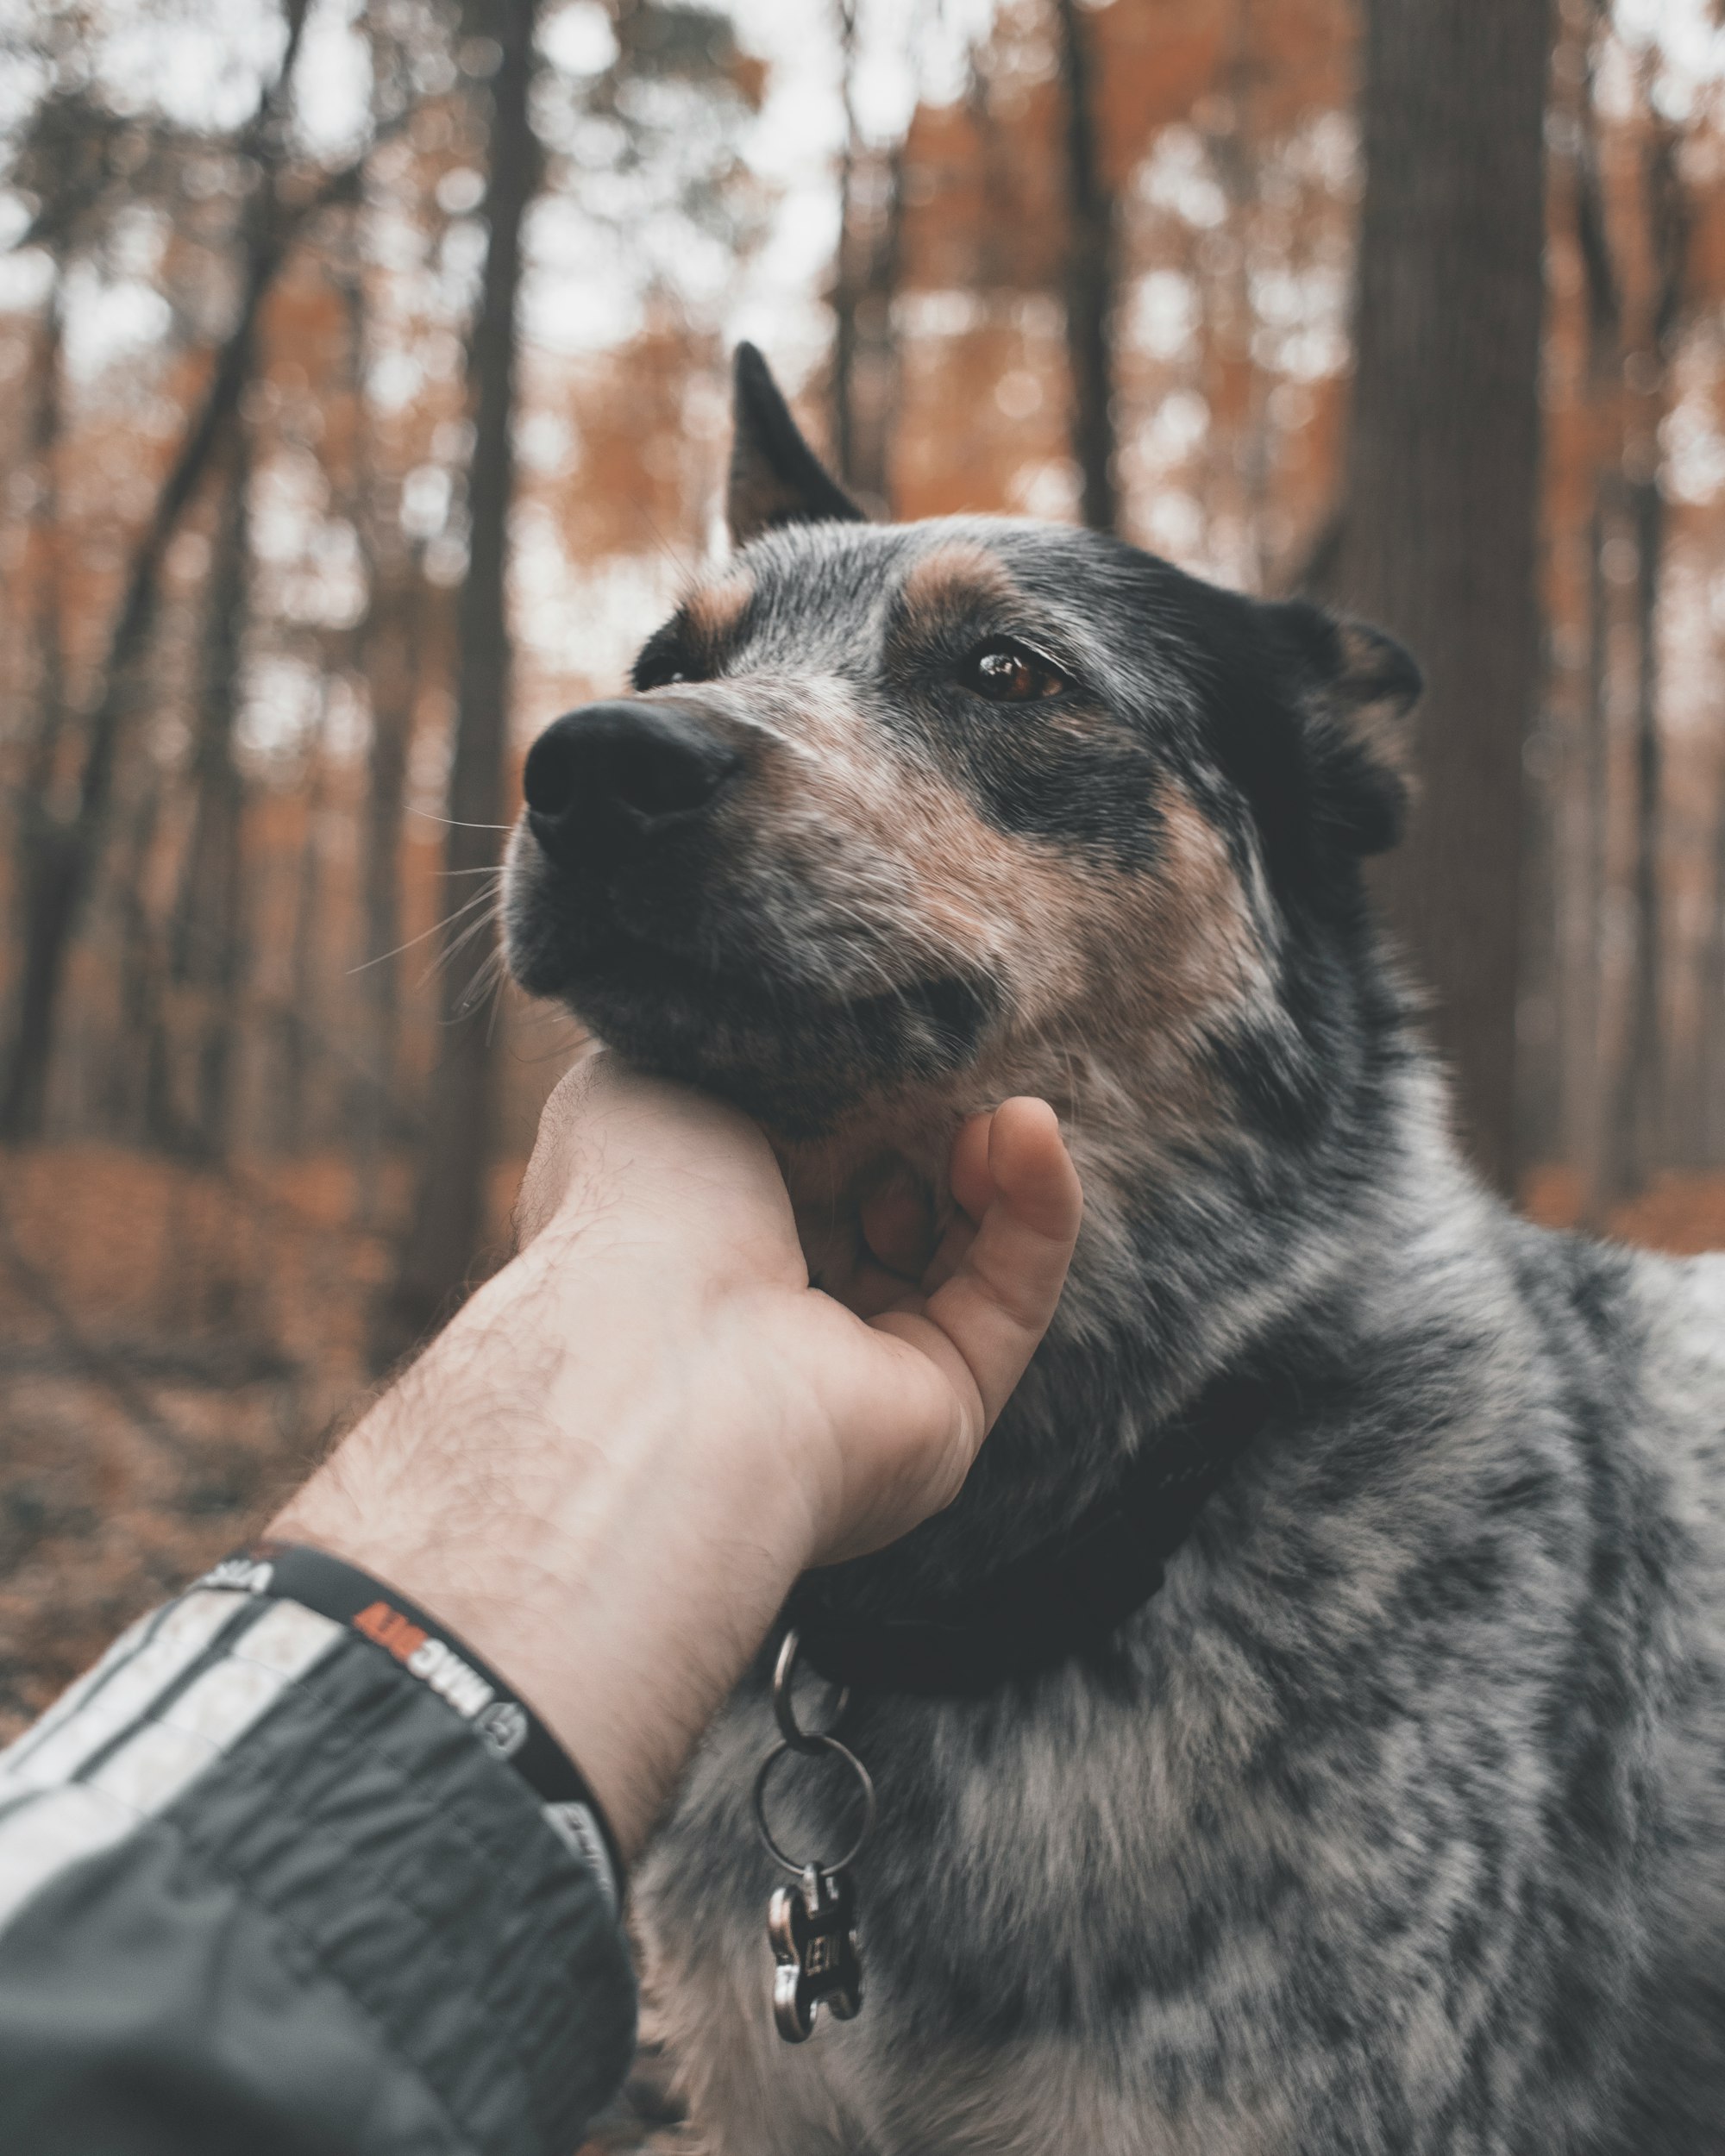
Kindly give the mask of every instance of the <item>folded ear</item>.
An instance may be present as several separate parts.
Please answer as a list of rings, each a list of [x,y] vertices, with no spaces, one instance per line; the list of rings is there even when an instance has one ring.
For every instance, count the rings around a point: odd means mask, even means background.
[[[1389,849],[1400,837],[1412,793],[1414,732],[1408,718],[1423,689],[1423,677],[1413,656],[1389,636],[1364,624],[1335,617],[1307,601],[1296,600],[1265,606],[1278,639],[1294,656],[1313,794],[1327,837],[1361,856]]]
[[[734,436],[729,475],[727,519],[733,543],[740,547],[770,528],[797,522],[864,520],[864,513],[826,473],[802,436],[759,350],[747,342],[738,345],[735,358]]]

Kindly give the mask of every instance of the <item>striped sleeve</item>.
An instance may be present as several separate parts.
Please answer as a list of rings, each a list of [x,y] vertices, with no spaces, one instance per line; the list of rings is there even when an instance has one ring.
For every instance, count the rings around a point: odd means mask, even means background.
[[[604,1849],[499,1761],[459,1710],[353,1629],[291,1600],[204,1585],[138,1624],[0,1759],[0,2147],[116,2156],[289,2151],[565,2156],[624,2072],[633,2040],[634,1994]]]

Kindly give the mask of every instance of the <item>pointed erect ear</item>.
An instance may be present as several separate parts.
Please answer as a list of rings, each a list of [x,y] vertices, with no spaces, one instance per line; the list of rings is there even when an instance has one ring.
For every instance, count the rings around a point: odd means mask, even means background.
[[[1302,599],[1266,607],[1283,643],[1294,653],[1300,702],[1306,717],[1306,746],[1314,794],[1327,836],[1357,855],[1371,855],[1393,848],[1401,835],[1413,790],[1414,730],[1408,720],[1424,686],[1421,670],[1410,654],[1386,633],[1360,623],[1337,617]]]
[[[735,429],[729,476],[727,517],[733,544],[740,547],[770,528],[797,522],[863,520],[864,513],[826,473],[802,436],[758,349],[745,342],[737,348],[735,362]]]

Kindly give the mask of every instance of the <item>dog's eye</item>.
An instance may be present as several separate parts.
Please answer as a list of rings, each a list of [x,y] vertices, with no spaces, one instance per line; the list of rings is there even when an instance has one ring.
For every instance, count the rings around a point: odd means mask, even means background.
[[[637,660],[632,673],[632,683],[637,693],[705,679],[704,669],[685,651],[673,645],[657,647],[650,642]]]
[[[1048,661],[1013,641],[1000,639],[982,645],[966,659],[958,677],[963,686],[995,703],[1020,703],[1039,700],[1058,694],[1067,685],[1065,679]]]

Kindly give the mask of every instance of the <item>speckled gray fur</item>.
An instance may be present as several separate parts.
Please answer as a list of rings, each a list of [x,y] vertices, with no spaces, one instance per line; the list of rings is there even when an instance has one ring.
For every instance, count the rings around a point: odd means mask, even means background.
[[[1213,593],[1128,548],[1070,532],[979,519],[881,531],[794,517],[777,497],[774,528],[742,553],[728,648],[643,681],[749,746],[749,774],[707,855],[603,883],[550,876],[524,834],[512,864],[508,915],[516,970],[647,1060],[742,1098],[776,1129],[797,1194],[837,1219],[883,1149],[929,1179],[961,1114],[1020,1086],[1056,1100],[1085,1177],[1090,1212],[1067,1304],[958,1506],[896,1550],[847,1571],[857,1609],[973,1578],[1079,1512],[1163,1416],[1224,1368],[1272,1372],[1288,1403],[1205,1512],[1157,1595],[1107,1652],[975,1702],[861,1698],[846,1732],[879,1788],[881,1825],[856,1867],[867,1984],[862,2015],[791,2050],[773,2034],[764,1908],[776,1874],[755,1840],[748,1792],[771,1734],[764,1669],[753,1671],[702,1749],[636,1883],[656,1991],[699,2128],[722,2156],[1718,2156],[1725,2148],[1725,1257],[1674,1263],[1534,1229],[1481,1189],[1458,1158],[1440,1073],[1419,1042],[1359,896],[1358,855],[1388,840],[1377,695],[1352,694],[1322,617]],[[943,591],[1000,563],[1019,598],[944,598],[982,634],[1044,628],[1082,677],[1044,734],[1034,712],[977,752],[930,658],[881,652],[907,572],[944,548]],[[636,934],[730,952],[772,985],[781,1034],[738,1004],[696,1009],[687,973],[634,989],[585,923],[614,915]],[[869,770],[963,801],[975,831],[934,891],[868,806]],[[838,995],[856,952],[821,909],[836,891],[875,972],[899,951],[969,986],[860,1018]],[[831,1787],[784,1776],[780,1836],[818,1852],[836,1839]],[[1051,774],[1027,809],[979,758],[1019,751]],[[1150,912],[1162,924],[1124,989],[1107,952]],[[804,794],[780,784],[801,711],[815,742]],[[1208,960],[1158,981],[1173,924]],[[1026,864],[1022,905],[990,865],[1006,847]],[[672,888],[699,891],[699,926],[675,926]],[[1061,912],[1060,864],[1084,881],[1085,908]],[[926,926],[961,885],[976,903]]]

